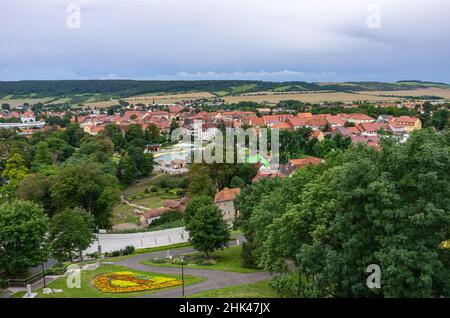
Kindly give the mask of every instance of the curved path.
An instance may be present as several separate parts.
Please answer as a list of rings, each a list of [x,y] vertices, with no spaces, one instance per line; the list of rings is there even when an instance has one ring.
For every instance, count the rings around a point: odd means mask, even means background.
[[[257,272],[248,274],[216,270],[184,268],[184,274],[204,278],[204,281],[191,285],[185,286],[185,294],[186,296],[205,291],[223,288],[229,286],[244,284],[249,284],[268,279],[270,278],[270,274],[266,272]],[[181,268],[177,267],[161,267],[144,265],[139,262],[158,257],[167,257],[167,251],[157,252],[139,255],[125,259],[116,263],[116,264],[125,266],[135,270],[165,274],[172,274],[181,275]],[[182,288],[177,288],[141,296],[145,298],[173,298],[182,296]],[[174,256],[196,252],[192,247],[187,247],[170,251],[170,255]]]

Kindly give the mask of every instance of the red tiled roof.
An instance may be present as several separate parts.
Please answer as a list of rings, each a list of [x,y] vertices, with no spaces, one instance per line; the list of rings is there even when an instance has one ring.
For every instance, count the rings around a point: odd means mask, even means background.
[[[249,122],[251,124],[249,125],[256,126],[260,126],[264,125],[264,121],[263,118],[259,117],[252,117]]]
[[[313,117],[312,113],[308,112],[306,113],[299,113],[298,112],[297,117],[302,118],[311,118]]]
[[[277,129],[289,129],[293,128],[289,124],[285,122],[281,122],[281,123],[276,124],[272,126],[272,128]]]
[[[419,118],[407,116],[402,116],[398,117],[395,117],[391,120],[399,124],[414,125],[418,119]]]
[[[362,132],[376,132],[382,129],[386,129],[387,127],[385,123],[361,123],[356,127]]]
[[[325,118],[321,117],[314,117],[310,119],[308,119],[308,126],[315,127],[322,127],[327,125],[327,122]]]
[[[280,120],[280,116],[278,115],[265,115],[261,118],[263,118],[264,123],[269,124],[274,123],[278,123]]]
[[[181,202],[178,200],[167,200],[164,202],[164,206],[165,208],[176,209],[181,206]]]
[[[147,218],[157,217],[162,215],[172,210],[169,208],[163,207],[158,208],[152,209],[148,211],[143,214],[144,217]]]
[[[339,116],[328,116],[327,115],[326,120],[330,125],[334,125],[341,126],[345,125],[346,121],[346,120]]]
[[[363,121],[370,120],[374,121],[375,120],[371,117],[365,114],[359,113],[352,113],[354,114],[350,114],[349,119],[360,121],[365,120]]]
[[[304,118],[294,117],[292,117],[288,119],[288,122],[292,128],[297,127],[307,126],[308,120]]]
[[[301,168],[308,165],[317,165],[323,162],[323,159],[315,157],[305,157],[307,158],[297,159],[293,159],[289,160],[289,163],[297,168]]]
[[[234,200],[236,196],[240,193],[241,189],[240,188],[236,188],[232,189],[226,187],[221,191],[217,193],[216,193],[214,202],[217,203],[221,202]]]

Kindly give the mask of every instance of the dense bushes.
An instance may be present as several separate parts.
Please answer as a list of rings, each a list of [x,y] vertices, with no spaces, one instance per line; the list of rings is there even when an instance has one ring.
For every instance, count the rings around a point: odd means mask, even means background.
[[[133,246],[127,246],[123,249],[121,249],[116,251],[104,253],[104,256],[107,257],[116,257],[130,255],[134,253],[135,251],[135,247]]]
[[[162,215],[160,218],[153,221],[152,222],[150,226],[153,227],[154,227],[169,223],[172,223],[183,218],[183,214],[181,212],[174,210],[176,211],[171,211]]]

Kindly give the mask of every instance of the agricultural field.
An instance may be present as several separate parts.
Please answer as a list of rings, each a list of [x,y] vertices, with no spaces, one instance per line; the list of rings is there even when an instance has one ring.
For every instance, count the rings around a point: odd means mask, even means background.
[[[381,96],[400,96],[398,97],[407,96],[413,96],[417,97],[424,96],[435,96],[440,97],[446,99],[450,99],[450,89],[441,88],[433,87],[423,88],[412,90],[385,91],[369,91],[361,92],[361,94]]]
[[[276,104],[280,101],[287,100],[296,100],[308,103],[339,102],[366,101],[394,101],[402,98],[383,97],[374,95],[352,93],[336,92],[304,93],[285,93],[263,92],[260,93],[224,97],[225,102],[230,103],[237,103],[242,101],[263,102]]]
[[[55,98],[49,98],[28,98],[12,99],[6,98],[8,99],[0,99],[0,105],[5,103],[10,105],[13,109],[14,108],[22,106],[27,103],[31,105],[34,104],[41,102],[39,103],[44,103],[44,104],[50,101],[55,100]]]
[[[159,95],[151,95],[135,96],[128,98],[123,99],[132,105],[141,103],[146,104],[152,104],[153,102],[156,104],[165,104],[181,102],[186,100],[190,100],[206,98],[212,98],[216,96],[209,92],[194,92],[192,93],[169,94]]]
[[[108,100],[104,101],[97,101],[87,102],[83,104],[85,108],[106,108],[117,105],[118,103],[118,101],[111,100]]]

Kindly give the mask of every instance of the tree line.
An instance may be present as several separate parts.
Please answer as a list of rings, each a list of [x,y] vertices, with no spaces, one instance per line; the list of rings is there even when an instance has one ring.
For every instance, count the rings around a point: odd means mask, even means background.
[[[334,151],[327,156],[324,164],[300,169],[290,178],[264,179],[243,189],[235,201],[235,206],[241,212],[237,224],[243,231],[247,240],[242,249],[243,265],[249,267],[261,267],[275,274],[272,284],[281,296],[290,297],[450,297],[450,250],[442,243],[450,238],[450,129],[437,133],[428,128],[414,133],[405,144],[399,144],[388,138],[383,142],[381,151],[377,151],[362,144],[351,146],[347,149]],[[368,274],[367,267],[372,264],[381,266],[381,289],[369,289],[366,284]]]
[[[41,260],[50,254],[61,260],[65,260],[80,256],[82,251],[91,244],[95,230],[99,228],[106,229],[110,228],[112,211],[120,196],[120,187],[130,184],[136,180],[150,175],[153,170],[153,156],[144,152],[146,142],[161,135],[158,130],[152,129],[145,131],[138,125],[133,125],[124,133],[120,132],[114,127],[110,127],[102,134],[95,136],[85,133],[78,124],[71,124],[65,129],[35,132],[29,139],[4,130],[0,132],[0,174],[1,178],[0,189],[0,272],[23,271],[38,264]],[[47,244],[38,248],[37,244]]]

